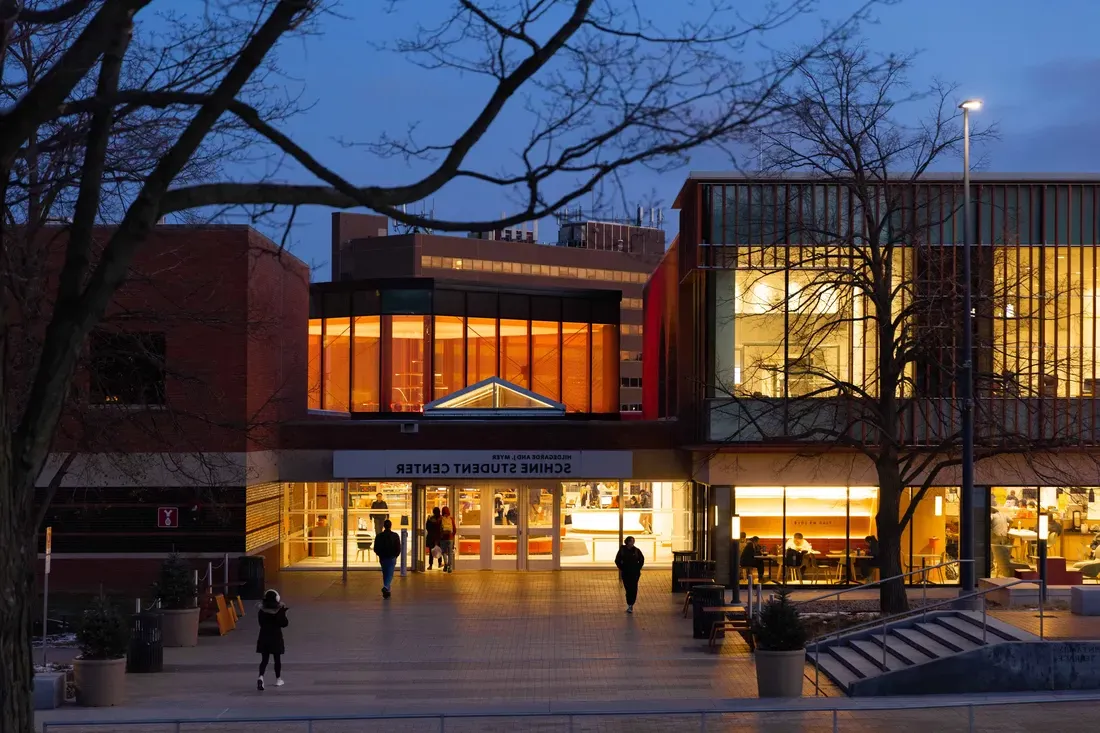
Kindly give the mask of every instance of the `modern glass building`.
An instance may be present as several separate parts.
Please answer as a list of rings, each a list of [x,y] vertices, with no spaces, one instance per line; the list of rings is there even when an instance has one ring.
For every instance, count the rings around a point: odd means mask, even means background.
[[[411,567],[426,571],[429,560],[424,521],[435,509],[452,511],[457,526],[456,569],[539,570],[611,566],[625,535],[633,536],[651,564],[669,565],[673,551],[694,547],[693,487],[665,428],[619,420],[619,323],[621,291],[513,288],[430,278],[388,278],[319,284],[311,286],[308,351],[308,400],[314,420],[283,429],[284,468],[304,455],[301,475],[310,479],[282,482],[278,564],[287,569],[377,569],[371,546],[385,519],[408,534]]]
[[[712,512],[710,547],[721,567],[732,514],[740,515],[742,531],[758,536],[773,563],[797,531],[815,548],[807,566],[791,572],[787,580],[822,582],[846,578],[845,566],[858,567],[879,513],[877,473],[858,447],[877,440],[863,415],[853,413],[853,395],[873,399],[882,391],[879,348],[905,343],[895,397],[906,404],[897,438],[906,450],[934,452],[958,433],[955,379],[962,319],[962,191],[958,176],[933,176],[857,189],[853,183],[796,176],[765,177],[693,173],[679,194],[680,235],[646,289],[645,417],[679,416],[694,457],[696,478],[709,485]],[[979,445],[1000,445],[976,465],[978,489],[970,502],[959,495],[957,465],[939,472],[931,489],[906,488],[899,511],[910,516],[901,551],[905,571],[959,559],[959,514],[969,506],[976,518],[978,576],[1034,573],[1039,514],[1050,516],[1049,551],[1086,576],[1100,571],[1089,546],[1100,515],[1091,486],[1100,484],[1096,395],[1100,309],[1097,302],[1100,231],[1100,179],[1068,176],[1011,177],[979,174],[972,178],[974,350]],[[870,272],[890,290],[890,318],[903,337],[883,342],[866,281]],[[918,580],[957,583],[956,567]]]
[[[619,292],[596,290],[513,290],[421,278],[323,283],[311,288],[309,331],[309,409],[355,414],[422,413],[425,405],[494,376],[564,406],[567,413],[608,414],[619,412]]]

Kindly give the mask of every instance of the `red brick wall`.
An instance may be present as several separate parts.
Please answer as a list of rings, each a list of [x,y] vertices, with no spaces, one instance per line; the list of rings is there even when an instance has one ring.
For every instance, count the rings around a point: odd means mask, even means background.
[[[285,252],[281,252],[254,231],[250,242],[247,286],[249,321],[247,330],[246,411],[251,423],[248,446],[250,450],[272,450],[276,448],[279,422],[305,417],[307,408],[307,351],[309,284],[309,270],[305,265]]]
[[[151,240],[138,251],[128,279],[113,300],[101,327],[132,331],[149,331],[165,333],[167,406],[163,409],[125,412],[114,408],[71,409],[56,443],[55,450],[82,450],[203,452],[240,451],[264,447],[274,421],[304,415],[306,318],[308,305],[308,267],[287,252],[276,255],[276,246],[246,226],[191,227],[158,225]],[[76,391],[87,390],[87,373],[77,374]],[[269,432],[248,439],[257,422]]]

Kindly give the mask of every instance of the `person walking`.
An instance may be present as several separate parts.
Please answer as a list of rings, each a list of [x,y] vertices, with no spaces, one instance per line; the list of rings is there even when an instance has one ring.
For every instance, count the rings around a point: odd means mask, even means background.
[[[645,559],[643,553],[635,545],[635,540],[633,536],[628,536],[616,555],[615,564],[619,571],[621,583],[625,591],[627,607],[625,612],[632,614],[637,597],[641,571],[644,565]]]
[[[391,586],[397,560],[401,553],[401,541],[397,534],[392,531],[392,523],[390,519],[383,520],[382,532],[377,535],[374,541],[374,551],[380,561],[382,573],[382,597],[388,599],[391,594]]]
[[[452,572],[453,555],[453,544],[456,533],[456,526],[449,507],[444,506],[441,513],[440,536],[439,542],[441,549],[444,572],[448,573]]]
[[[282,630],[288,626],[287,608],[281,601],[279,593],[270,588],[265,594],[261,602],[257,604],[259,632],[255,651],[261,655],[257,685],[257,689],[262,692],[265,688],[264,676],[270,657],[274,658],[274,669],[277,687],[283,685],[281,656],[286,652]]]
[[[434,507],[431,514],[427,519],[425,525],[425,539],[426,549],[428,553],[428,569],[431,570],[436,559],[435,549],[440,546],[440,533],[442,525],[441,513],[439,507]],[[441,571],[444,566],[442,552],[440,549],[438,566]]]

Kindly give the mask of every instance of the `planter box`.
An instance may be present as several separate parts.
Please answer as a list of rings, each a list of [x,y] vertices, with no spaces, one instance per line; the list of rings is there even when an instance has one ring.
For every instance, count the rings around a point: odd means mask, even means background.
[[[192,647],[198,645],[199,617],[200,609],[196,608],[173,610],[161,609],[162,621],[162,639],[164,647]]]
[[[125,702],[125,658],[106,660],[85,660],[77,658],[73,662],[77,705],[93,707],[105,707],[121,705]]]
[[[802,696],[803,680],[805,672],[806,656],[805,650],[787,651],[768,651],[757,649],[754,653],[755,664],[758,683],[758,694],[760,698],[789,698]]]
[[[62,672],[44,672],[35,674],[33,682],[33,698],[35,710],[50,710],[58,708],[64,703],[66,687],[66,674]]]

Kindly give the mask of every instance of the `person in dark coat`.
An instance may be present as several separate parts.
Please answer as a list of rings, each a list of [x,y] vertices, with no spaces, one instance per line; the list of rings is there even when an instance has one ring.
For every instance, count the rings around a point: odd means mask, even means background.
[[[257,689],[261,691],[265,690],[264,677],[270,656],[274,658],[274,668],[276,679],[276,687],[284,684],[281,674],[281,657],[285,652],[285,647],[282,629],[288,627],[287,608],[283,603],[277,591],[271,589],[266,592],[262,601],[257,605],[259,628],[256,650],[261,656],[257,685]]]
[[[425,526],[425,543],[429,558],[428,569],[432,569],[436,559],[433,550],[440,545],[440,537],[442,525],[442,521],[439,507],[434,507],[431,515],[427,518]],[[441,553],[440,555],[438,566],[441,571],[444,565]]]
[[[758,582],[762,583],[764,564],[763,554],[760,545],[760,541],[758,536],[754,536],[747,540],[742,539],[743,547],[739,560],[740,567],[746,570],[748,576],[751,580],[752,570],[756,569]]]
[[[615,565],[619,570],[621,582],[625,591],[627,606],[626,612],[632,614],[637,597],[641,571],[645,561],[643,553],[636,547],[634,537],[628,536],[616,556]]]
[[[390,588],[394,574],[396,562],[401,553],[401,541],[397,534],[392,531],[392,522],[387,518],[383,523],[383,531],[374,539],[374,551],[379,558],[381,566],[383,583],[382,592],[384,598],[390,598]]]

